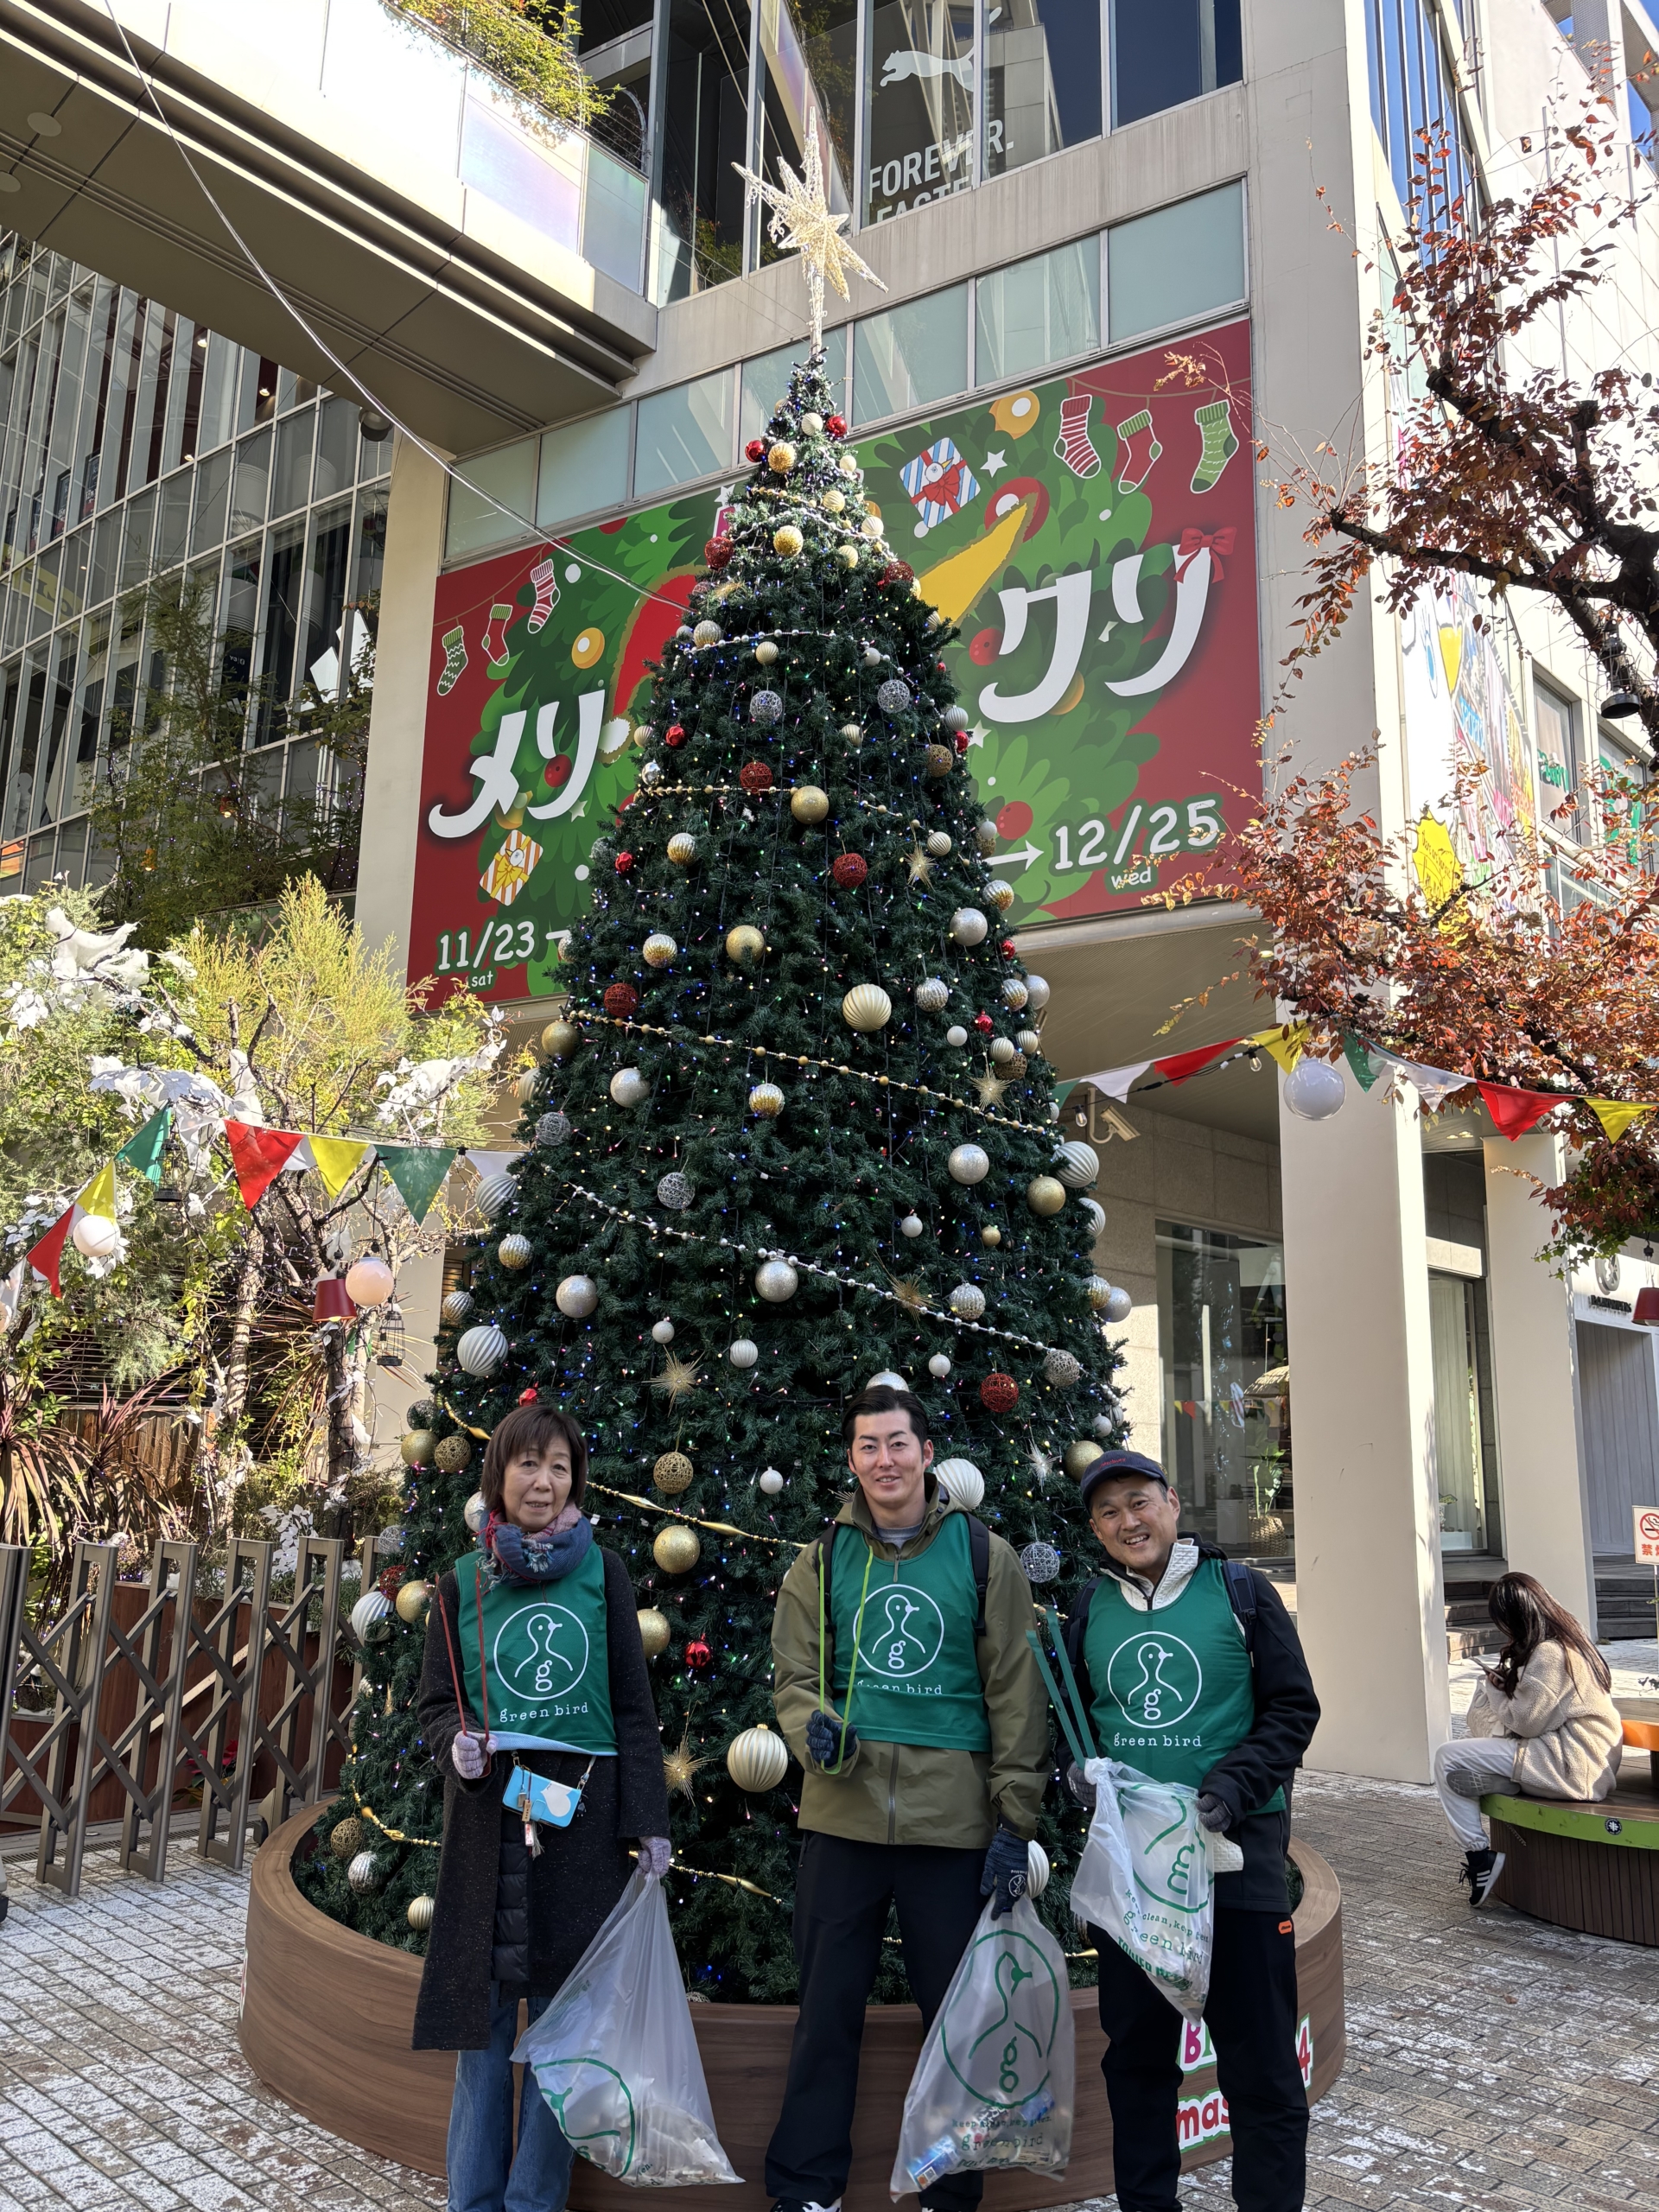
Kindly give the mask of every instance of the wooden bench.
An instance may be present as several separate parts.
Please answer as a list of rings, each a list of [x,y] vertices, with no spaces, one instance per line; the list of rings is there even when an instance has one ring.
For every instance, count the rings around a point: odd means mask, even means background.
[[[1506,1859],[1492,1898],[1550,1923],[1630,1943],[1659,1948],[1659,1699],[1619,1699],[1625,1746],[1618,1789],[1604,1801],[1545,1801],[1505,1795],[1483,1796],[1482,1808],[1491,1819],[1492,1844]]]

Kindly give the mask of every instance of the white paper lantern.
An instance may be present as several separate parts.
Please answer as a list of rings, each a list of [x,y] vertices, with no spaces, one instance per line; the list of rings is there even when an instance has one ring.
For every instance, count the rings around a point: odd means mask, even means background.
[[[889,995],[879,986],[867,983],[856,986],[846,994],[842,1003],[842,1014],[848,1026],[859,1033],[871,1033],[883,1027],[891,1017],[893,1007]]]
[[[749,1338],[738,1338],[728,1347],[728,1357],[729,1363],[738,1370],[748,1370],[757,1363],[759,1356],[758,1346]]]
[[[391,1602],[377,1588],[363,1594],[353,1606],[349,1618],[352,1632],[359,1644],[369,1645],[384,1642],[390,1634],[392,1612]]]
[[[1033,1839],[1027,1845],[1027,1895],[1033,1900],[1040,1897],[1049,1883],[1052,1869],[1048,1856],[1040,1843]]]
[[[584,1319],[593,1313],[598,1304],[598,1287],[594,1279],[585,1274],[573,1274],[562,1280],[556,1289],[556,1303],[561,1313],[572,1319]]]
[[[489,1508],[481,1492],[474,1492],[467,1501],[463,1510],[463,1516],[467,1526],[473,1534],[477,1535],[482,1530],[488,1517]]]
[[[467,1372],[486,1377],[494,1371],[506,1357],[507,1341],[503,1332],[493,1324],[484,1324],[467,1331],[456,1344],[456,1357],[460,1364]]]
[[[116,1223],[103,1216],[86,1214],[75,1222],[70,1235],[76,1249],[88,1258],[104,1259],[111,1256],[116,1250],[119,1243],[119,1231]]]
[[[1060,1146],[1056,1154],[1053,1165],[1059,1179],[1070,1188],[1081,1189],[1091,1186],[1098,1179],[1100,1160],[1092,1145],[1081,1141],[1071,1141]]]
[[[1300,1118],[1316,1122],[1325,1120],[1339,1111],[1344,1102],[1344,1087],[1340,1071],[1329,1063],[1304,1056],[1284,1081],[1282,1093],[1284,1105]]]
[[[980,1183],[989,1173],[990,1160],[983,1148],[974,1143],[965,1143],[954,1147],[948,1157],[947,1166],[951,1178],[961,1185],[972,1185]]]
[[[953,913],[950,925],[950,935],[956,943],[969,946],[979,944],[987,936],[989,925],[983,912],[974,907],[963,907]]]
[[[479,1185],[476,1196],[479,1207],[492,1221],[512,1204],[516,1195],[516,1180],[510,1173],[501,1173],[486,1176]]]
[[[1035,975],[1028,975],[1025,979],[1027,992],[1027,1003],[1033,1012],[1041,1012],[1047,1005],[1051,996],[1051,986],[1044,977]]]
[[[983,1293],[975,1285],[964,1283],[956,1286],[950,1294],[949,1301],[952,1312],[963,1320],[976,1320],[984,1313],[986,1302]]]
[[[773,1303],[785,1302],[795,1295],[799,1285],[798,1273],[785,1259],[775,1258],[766,1261],[755,1272],[754,1287],[762,1299]]]
[[[925,980],[916,987],[914,993],[915,1004],[922,1010],[929,1013],[941,1011],[949,1001],[950,989],[943,979],[934,977]]]
[[[948,1356],[938,1352],[929,1358],[928,1364],[930,1373],[938,1380],[944,1380],[951,1372],[952,1363]]]
[[[985,1484],[982,1474],[975,1464],[966,1459],[952,1457],[936,1463],[933,1471],[942,1488],[954,1503],[970,1512],[977,1509],[984,1497]]]
[[[366,1256],[354,1262],[346,1274],[346,1293],[359,1307],[373,1308],[385,1304],[392,1296],[395,1287],[395,1278],[390,1267],[378,1257]]]
[[[778,1469],[768,1467],[758,1478],[758,1487],[766,1496],[778,1496],[785,1487],[785,1477]]]
[[[608,1088],[613,1101],[620,1106],[632,1107],[639,1103],[647,1096],[649,1086],[640,1070],[636,1067],[626,1067],[617,1071],[611,1078]]]

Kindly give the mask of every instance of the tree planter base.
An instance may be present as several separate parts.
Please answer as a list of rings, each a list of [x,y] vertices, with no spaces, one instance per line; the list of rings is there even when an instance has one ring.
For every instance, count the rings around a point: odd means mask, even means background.
[[[308,1848],[315,1808],[293,1817],[259,1849],[253,1864],[238,2041],[251,2068],[279,2097],[334,2133],[380,2156],[441,2177],[454,2065],[454,2054],[411,2051],[409,2042],[422,1962],[349,1931],[314,1909],[293,1882],[292,1861]],[[719,2133],[743,2186],[650,2192],[626,2190],[579,2158],[569,2193],[573,2212],[615,2212],[648,2202],[671,2202],[711,2212],[766,2212],[765,2149],[781,2101],[796,2008],[697,2004],[691,2008]],[[875,2007],[867,2016],[847,2212],[888,2212],[887,2186],[904,2099],[922,2037],[918,2012],[907,2005]],[[1306,1844],[1291,1846],[1306,1885],[1295,1917],[1300,1993],[1312,2048],[1311,2099],[1318,2100],[1340,2073],[1345,2053],[1339,1886],[1329,1866]],[[1078,2106],[1071,2164],[1063,2176],[990,2175],[984,2196],[988,2212],[1027,2212],[1111,2192],[1111,2128],[1097,2067],[1103,2045],[1092,1989],[1072,1993],[1077,2044]],[[1229,2155],[1211,2061],[1188,2073],[1183,2100],[1185,2164],[1204,2164]]]

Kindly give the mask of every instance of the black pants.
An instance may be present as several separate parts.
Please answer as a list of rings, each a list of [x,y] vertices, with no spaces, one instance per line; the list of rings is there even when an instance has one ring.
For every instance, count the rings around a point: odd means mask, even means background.
[[[768,2149],[765,2185],[774,2198],[832,2204],[843,2194],[850,2171],[852,2126],[865,2011],[876,1975],[890,1902],[896,1905],[906,1974],[926,2028],[941,2005],[981,1911],[984,1850],[863,1843],[811,1831],[804,1839],[798,1877],[792,1933],[800,1974],[800,2005],[782,2109]],[[982,2175],[949,2174],[923,2195],[921,2203],[947,2212],[966,2212],[981,2200]]]
[[[1216,2050],[1219,2088],[1228,2101],[1233,2149],[1232,2192],[1241,2212],[1300,2212],[1305,2196],[1307,2103],[1296,2054],[1298,2011],[1294,1937],[1287,1913],[1224,1909],[1216,1913],[1211,1979],[1205,2017]],[[1102,2063],[1113,2122],[1115,2184],[1121,2212],[1178,2212],[1179,2159],[1176,2113],[1182,2080],[1180,2016],[1145,1974],[1100,1930],[1089,1931],[1100,1953],[1099,2011],[1109,2044]]]

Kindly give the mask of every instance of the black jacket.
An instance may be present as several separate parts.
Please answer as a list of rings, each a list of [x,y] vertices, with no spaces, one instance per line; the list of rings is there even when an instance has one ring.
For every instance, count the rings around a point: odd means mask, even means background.
[[[542,1855],[528,1857],[520,1819],[501,1803],[514,1755],[499,1751],[478,1782],[462,1782],[450,1759],[451,1746],[461,1726],[438,1605],[429,1611],[419,1710],[424,1740],[445,1775],[444,1827],[432,1928],[415,2017],[412,2048],[451,2050],[487,2047],[491,1982],[504,1981],[511,1992],[557,1990],[617,1901],[632,1870],[637,1839],[669,1834],[669,1813],[659,1732],[638,1623],[637,1599],[621,1560],[604,1551],[609,1687],[619,1754],[595,1761],[575,1820],[564,1830],[541,1829]],[[574,1784],[588,1764],[586,1756],[550,1751],[518,1753],[526,1769]],[[451,1572],[441,1578],[437,1591],[453,1631],[457,1621],[458,1583]],[[480,1719],[467,1712],[466,1723],[477,1732]]]
[[[1319,1719],[1319,1706],[1295,1628],[1272,1581],[1250,1568],[1255,1610],[1251,1649],[1255,1718],[1250,1732],[1205,1775],[1199,1790],[1220,1798],[1230,1813],[1228,1832],[1244,1852],[1243,1869],[1217,1879],[1217,1908],[1285,1910],[1284,1862],[1289,1832],[1289,1812],[1267,1814],[1257,1810],[1281,1787],[1288,1802],[1292,1783]],[[1089,1600],[1102,1577],[1087,1586],[1071,1607],[1065,1647],[1085,1709],[1092,1711],[1093,1694],[1084,1649]],[[1227,1555],[1216,1545],[1198,1538],[1200,1559],[1224,1559]],[[1105,1573],[1125,1585],[1131,1578],[1109,1561]]]

